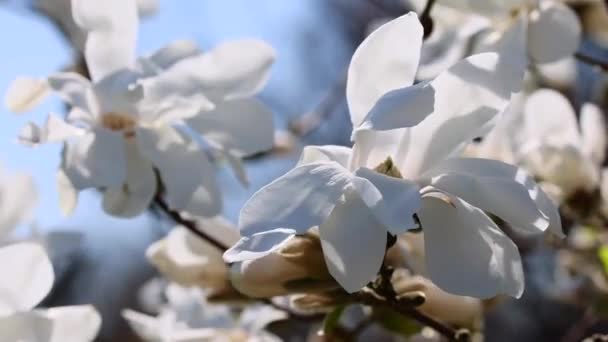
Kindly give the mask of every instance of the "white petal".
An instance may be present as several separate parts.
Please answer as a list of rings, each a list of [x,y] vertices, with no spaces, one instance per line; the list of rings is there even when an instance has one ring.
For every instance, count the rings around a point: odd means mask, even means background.
[[[28,312],[20,312],[4,317],[0,317],[0,341],[27,341],[42,341],[46,342],[51,340],[53,326],[52,321],[40,314],[34,311]]]
[[[207,139],[236,152],[242,155],[249,155],[269,150],[273,147],[274,139],[274,135],[273,114],[264,104],[253,98],[246,98],[216,103],[216,107],[214,110],[203,112],[187,121],[187,124]]]
[[[4,239],[11,232],[21,223],[26,223],[26,220],[30,218],[38,202],[38,194],[33,179],[30,175],[23,173],[18,173],[9,176],[5,179],[6,184],[2,184],[2,190],[0,196],[5,199],[0,207],[0,241]]]
[[[388,130],[415,126],[433,112],[434,102],[434,89],[428,82],[423,82],[416,85],[390,91],[380,98],[375,104],[358,129]]]
[[[8,315],[16,311],[25,311],[33,308],[46,296],[52,287],[54,280],[54,274],[52,265],[44,249],[40,245],[33,243],[19,243],[0,248],[0,260],[4,260],[3,271],[5,275],[0,282],[0,316]]]
[[[127,141],[125,146],[126,150],[126,161],[127,173],[125,183],[118,187],[112,187],[105,190],[103,194],[103,207],[106,213],[114,216],[126,218],[134,217],[140,214],[149,207],[156,193],[157,187],[157,181],[155,172],[151,163],[142,157],[137,145],[134,141]]]
[[[423,29],[415,13],[411,12],[383,25],[367,37],[360,45],[355,52],[349,65],[346,93],[353,126],[357,127],[379,99],[389,91],[408,86],[412,84],[414,80],[419,61],[422,42]]]
[[[234,245],[225,252],[223,256],[225,262],[230,263],[239,262],[261,258],[280,248],[285,243],[294,236],[292,230],[286,229],[277,229],[271,231],[259,233],[253,235],[249,237],[243,237]]]
[[[71,306],[57,307],[39,311],[39,313],[51,320],[53,325],[52,332],[52,338],[46,341],[53,342],[73,342],[94,341],[101,326],[101,317],[94,307],[89,305],[82,305],[80,306]]]
[[[144,88],[138,83],[139,75],[131,70],[121,70],[106,76],[96,81],[93,85],[93,91],[97,99],[98,105],[97,113],[117,113],[125,115],[134,115],[140,113],[139,107],[139,102],[144,99]]]
[[[353,136],[354,142],[352,150],[352,156],[349,168],[354,169],[361,167],[374,168],[385,161],[390,156],[398,166],[402,166],[403,156],[409,147],[410,139],[410,133],[409,129],[396,129],[387,131],[361,130],[355,131]]]
[[[557,91],[549,89],[541,89],[536,91],[528,97],[524,109],[524,115],[526,135],[532,138],[529,143],[535,141],[544,144],[556,146],[563,146],[567,145],[580,146],[581,141],[575,112],[567,98]]]
[[[485,211],[494,214],[503,220],[517,227],[522,228],[532,233],[544,232],[549,227],[549,219],[539,210],[525,187],[513,179],[504,179],[492,177],[479,177],[475,175],[447,171],[446,173],[433,175],[428,184],[440,190],[461,198],[472,205]],[[499,161],[486,160],[490,163]]]
[[[62,142],[71,138],[84,135],[85,134],[85,130],[67,123],[64,119],[59,117],[56,114],[50,113],[45,122],[44,126],[40,127],[30,122],[21,132],[19,136],[19,140],[20,142],[31,146],[39,144]]]
[[[550,223],[549,230],[559,236],[564,236],[562,231],[561,220],[557,207],[527,172],[522,169],[512,165],[492,160],[476,158],[453,158],[447,160],[439,165],[430,172],[438,174],[442,172],[454,172],[484,178],[493,178],[505,180],[514,180],[522,185],[527,189],[530,196],[535,202],[538,209],[548,218]]]
[[[167,202],[172,209],[185,211],[198,216],[210,217],[219,214],[222,207],[221,196],[216,182],[214,168],[201,148],[194,142],[182,135],[175,129],[169,126],[155,128],[148,128],[142,127],[138,128],[136,133],[138,145],[143,155],[159,170],[162,182],[166,190]]]
[[[66,174],[71,181],[75,188],[80,190],[93,187],[115,187],[120,186],[124,183],[126,175],[126,162],[124,148],[124,139],[122,134],[111,131],[101,128],[97,128],[94,132],[90,132],[78,139],[70,141],[66,144],[64,156],[64,169]]]
[[[325,162],[335,161],[343,167],[348,168],[350,157],[351,159],[352,149],[348,147],[335,145],[314,146],[310,145],[303,148],[298,164],[299,165],[307,164],[317,162]]]
[[[511,10],[520,6],[526,0],[440,0],[439,3],[443,5],[457,9],[463,10],[467,12],[492,17],[496,16],[497,17],[508,15]]]
[[[222,152],[233,172],[236,177],[242,185],[246,187],[249,186],[249,181],[244,163],[240,153],[230,150],[222,150]]]
[[[31,110],[40,104],[45,98],[48,93],[48,85],[46,80],[26,77],[17,77],[10,85],[5,96],[5,105],[11,112],[20,113],[26,112]]]
[[[80,0],[72,0],[72,14],[75,22],[84,30],[88,32],[84,54],[92,79],[96,81],[118,70],[134,67],[135,59],[135,54],[138,26],[138,20],[137,5],[135,0],[106,0],[102,1]]]
[[[530,18],[528,36],[528,50],[531,57],[536,63],[545,63],[554,62],[558,60],[571,55],[577,50],[580,43],[582,29],[577,15],[566,5],[556,1],[541,1],[539,10],[531,13]]]
[[[510,89],[513,93],[520,92],[524,81],[524,76],[528,66],[527,38],[528,22],[523,14],[513,19],[513,23],[505,30],[497,41],[488,48],[499,53],[499,60],[497,70],[499,72],[502,83]]]
[[[235,40],[226,42],[203,54],[182,60],[171,67],[154,79],[146,81],[147,92],[155,94],[172,93],[186,97],[197,96],[201,92],[213,100],[225,100],[250,97],[260,91],[266,83],[269,77],[270,68],[275,58],[275,50],[261,40]]]
[[[67,72],[63,73],[58,73],[48,77],[48,83],[50,88],[55,92],[66,102],[73,107],[77,107],[89,113],[93,113],[97,110],[95,101],[93,97],[92,86],[89,80],[78,74],[73,72]]]
[[[65,216],[71,215],[76,206],[78,202],[78,190],[74,186],[66,174],[63,168],[60,168],[57,173],[57,185],[59,200],[59,205],[62,212]]]
[[[442,160],[462,150],[466,144],[474,138],[482,135],[487,132],[497,115],[507,108],[511,94],[510,85],[501,83],[501,75],[508,70],[496,68],[500,67],[498,55],[494,53],[484,53],[471,56],[460,62],[443,73],[431,82],[435,92],[435,105],[433,113],[418,125],[408,129],[411,143],[395,159],[399,166],[404,178],[413,178]]]
[[[458,295],[488,298],[501,294],[506,294],[519,298],[524,290],[524,277],[519,253],[516,246],[482,211],[455,197],[446,198],[440,193],[435,192],[423,197],[423,207],[418,214],[423,228],[427,267],[431,280],[445,291]]]
[[[302,233],[314,226],[321,224],[329,215],[337,201],[342,195],[351,182],[352,176],[348,171],[335,162],[329,163],[313,163],[298,166],[256,192],[245,204],[241,210],[239,218],[239,228],[242,236],[250,236],[260,232],[283,228],[293,229],[297,233]]]
[[[607,143],[607,129],[603,111],[597,105],[590,103],[585,103],[582,107],[580,121],[582,136],[582,151],[598,165],[602,164],[605,158]]]
[[[184,59],[195,56],[201,53],[195,41],[189,40],[177,40],[170,43],[164,47],[154,52],[148,59],[158,67],[161,69],[166,69],[178,62]]]
[[[349,190],[335,207],[326,221],[319,226],[320,237],[325,260],[330,273],[335,279],[347,292],[352,293],[358,291],[369,282],[374,279],[379,270],[383,260],[386,248],[387,232],[355,192]]]
[[[366,168],[359,168],[355,174],[354,185],[358,194],[375,216],[377,221],[382,223],[392,234],[397,235],[405,232],[410,229],[418,227],[412,216],[420,209],[421,201],[418,186],[413,182],[388,176]]]

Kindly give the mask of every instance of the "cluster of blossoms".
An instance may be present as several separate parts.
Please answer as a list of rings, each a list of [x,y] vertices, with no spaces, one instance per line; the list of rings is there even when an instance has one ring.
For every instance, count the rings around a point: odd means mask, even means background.
[[[222,217],[222,195],[215,178],[215,159],[225,160],[243,186],[249,184],[242,158],[272,149],[274,141],[273,115],[256,97],[266,84],[276,52],[264,42],[251,39],[228,41],[204,52],[190,41],[176,41],[145,57],[135,56],[140,9],[136,0],[70,0],[71,18],[87,67],[86,75],[63,71],[41,79],[21,77],[12,84],[6,98],[7,107],[16,112],[30,111],[53,91],[70,106],[65,118],[51,113],[44,124],[29,123],[18,137],[25,145],[64,144],[57,178],[62,209],[68,214],[76,207],[79,191],[94,188],[102,193],[103,209],[113,217],[135,217],[157,203],[179,221],[166,237],[149,246],[145,256],[170,282],[160,291],[166,302],[153,309],[154,316],[126,309],[122,315],[141,338],[154,341],[243,340],[275,341],[280,339],[263,328],[292,314],[272,307],[281,300],[303,311],[325,312],[350,303],[363,303],[368,293],[385,300],[417,302],[419,312],[462,326],[481,316],[482,300],[504,295],[520,298],[525,290],[522,258],[513,236],[539,236],[546,232],[564,238],[559,207],[567,209],[583,195],[601,200],[593,208],[608,218],[608,172],[602,169],[607,142],[604,114],[599,106],[588,102],[581,107],[579,122],[570,101],[557,91],[529,85],[529,71],[571,57],[579,47],[583,30],[595,32],[596,39],[605,38],[597,27],[583,27],[577,14],[561,1],[503,0],[444,0],[434,7],[435,30],[428,40],[418,16],[413,11],[378,26],[356,49],[347,71],[346,96],[352,127],[352,147],[329,145],[304,147],[295,168],[258,190],[241,209],[237,228]],[[41,246],[27,242],[1,248],[0,258],[20,260],[9,266],[16,276],[1,282],[0,288],[11,295],[0,299],[0,337],[15,341],[41,335],[45,341],[91,341],[101,322],[91,306],[32,310],[48,293],[53,281],[52,266]],[[26,215],[16,209],[29,207],[16,201],[14,207],[0,208],[0,236],[5,236]],[[210,301],[237,303],[238,311]],[[29,262],[35,265],[29,275],[22,271]],[[68,326],[83,326],[75,336]],[[28,184],[22,179],[7,191]],[[576,211],[578,221],[590,218]],[[397,299],[387,298],[386,287]]]

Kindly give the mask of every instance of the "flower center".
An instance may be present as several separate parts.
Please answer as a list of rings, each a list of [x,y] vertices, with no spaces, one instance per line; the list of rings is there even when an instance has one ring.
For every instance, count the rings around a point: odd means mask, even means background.
[[[101,118],[101,122],[102,126],[108,129],[116,132],[120,132],[124,133],[125,137],[128,138],[135,136],[135,129],[134,131],[136,121],[127,115],[119,113],[110,112],[102,115]]]

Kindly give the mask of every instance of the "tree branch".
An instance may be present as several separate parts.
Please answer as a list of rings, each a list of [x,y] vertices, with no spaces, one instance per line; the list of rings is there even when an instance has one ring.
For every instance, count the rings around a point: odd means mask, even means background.
[[[420,15],[419,19],[424,29],[424,39],[428,38],[433,31],[433,21],[430,15],[432,9],[436,1],[437,0],[427,0],[427,2],[423,10]]]
[[[593,66],[598,67],[604,71],[604,72],[608,72],[608,61],[603,61],[595,57],[587,55],[581,52],[577,52],[574,56],[580,61],[590,65]]]

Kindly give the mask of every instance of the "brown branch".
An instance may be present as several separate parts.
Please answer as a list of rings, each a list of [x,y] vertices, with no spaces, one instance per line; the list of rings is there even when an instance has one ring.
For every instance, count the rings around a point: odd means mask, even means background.
[[[601,69],[605,72],[608,72],[608,61],[604,61],[592,56],[587,55],[581,52],[577,52],[574,56],[580,61],[595,67],[599,67]]]
[[[419,19],[424,29],[424,39],[428,38],[433,31],[433,21],[430,15],[432,9],[436,1],[437,0],[427,0],[427,2],[423,10],[420,15]]]
[[[223,252],[227,250],[230,247],[225,245],[217,239],[202,231],[197,228],[197,224],[195,221],[187,219],[182,217],[180,213],[170,208],[166,202],[159,196],[156,196],[155,202],[162,211],[176,223],[186,228],[195,235],[209,243]]]

